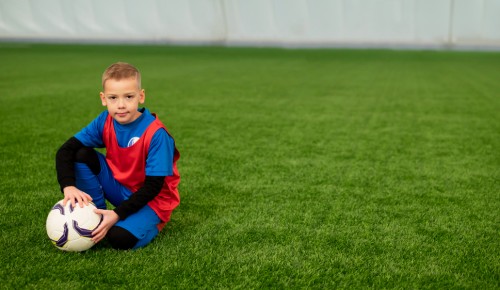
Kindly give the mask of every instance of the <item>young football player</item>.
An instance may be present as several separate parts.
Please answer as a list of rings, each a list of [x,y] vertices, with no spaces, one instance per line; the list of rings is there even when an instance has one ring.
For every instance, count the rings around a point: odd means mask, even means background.
[[[178,205],[180,201],[178,189],[180,178],[176,163],[180,156],[175,146],[174,140],[157,116],[144,107],[139,106],[145,102],[145,90],[141,88],[141,74],[133,65],[119,62],[108,67],[104,72],[102,78],[102,92],[100,92],[100,101],[107,109],[80,131],[70,138],[61,146],[56,155],[56,164],[57,178],[64,196],[64,204],[69,202],[74,206],[83,206],[91,201],[96,205],[98,214],[102,214],[103,219],[100,225],[93,233],[93,241],[98,244],[105,236],[114,249],[135,249],[145,246],[153,240],[169,220],[172,212]],[[106,210],[106,200],[115,207],[111,210]],[[93,148],[106,148],[106,155],[99,152]]]

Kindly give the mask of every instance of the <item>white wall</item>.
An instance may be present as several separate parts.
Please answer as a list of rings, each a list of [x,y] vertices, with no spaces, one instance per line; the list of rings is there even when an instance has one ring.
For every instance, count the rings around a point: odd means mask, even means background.
[[[296,46],[455,46],[500,47],[500,0],[139,0],[0,0],[0,40],[41,40],[117,42],[123,41],[154,42],[177,42]]]

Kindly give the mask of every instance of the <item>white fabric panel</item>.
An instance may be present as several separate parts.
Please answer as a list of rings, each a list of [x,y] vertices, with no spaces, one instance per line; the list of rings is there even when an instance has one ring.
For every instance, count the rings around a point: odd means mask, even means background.
[[[158,38],[166,40],[173,41],[222,41],[225,37],[225,29],[224,18],[220,1],[210,0],[170,0],[166,1],[156,0],[157,10],[157,17],[160,23],[161,30],[159,30]]]
[[[413,41],[419,43],[426,45],[441,44],[447,44],[449,41],[449,32],[451,0],[423,0],[421,1],[415,1],[414,13],[415,17],[414,24],[414,33],[415,35]]]
[[[38,35],[42,32],[41,31],[32,16],[33,14],[31,9],[30,0],[20,0],[16,1],[0,1],[0,15],[1,19],[0,23],[2,23],[0,34],[1,37],[30,37]]]
[[[174,0],[143,0],[139,1],[119,0],[108,0],[104,1],[94,0],[69,1],[65,0],[0,0],[0,37],[11,38],[29,38],[97,40],[121,40],[132,41],[136,40],[153,41],[221,41],[225,40],[225,24],[220,1],[208,0],[188,0],[184,1]]]
[[[132,1],[128,2],[126,7],[124,4],[125,0],[107,0],[105,1],[93,0],[93,12],[96,21],[101,24],[101,30],[97,33],[101,36],[106,36],[106,32],[113,32],[114,37],[120,38],[120,35],[126,35],[131,38],[137,38],[138,31],[134,28],[140,23],[139,17],[135,18],[128,16],[127,6],[134,4]],[[112,37],[111,33],[108,37]]]
[[[455,42],[466,41],[472,39],[480,39],[481,35],[482,17],[484,6],[484,0],[476,0],[476,2],[473,2],[465,0],[456,0],[453,9],[453,22],[451,23],[453,28],[453,36],[452,41]]]
[[[408,1],[388,0],[366,1],[360,0],[344,1],[345,13],[345,29],[344,34],[347,40],[358,42],[385,42],[390,40],[397,41],[401,41],[410,30],[409,23],[410,19],[401,17],[408,11],[404,11],[404,4]]]
[[[484,4],[483,9],[484,13],[482,16],[483,21],[481,26],[482,36],[482,40],[487,42],[500,43],[500,0],[483,0]]]
[[[330,43],[341,42],[344,38],[344,34],[343,29],[344,25],[343,0],[312,0],[304,2],[307,4],[308,26],[308,34],[307,39],[313,42],[321,43],[330,42]]]
[[[466,0],[455,0],[455,5],[453,11],[453,21],[452,25],[453,33],[453,37],[452,41],[455,43],[474,44],[478,44],[487,43],[491,41],[500,39],[500,1],[496,0],[477,0],[473,2]]]
[[[66,18],[65,8],[63,3],[59,0],[46,0],[42,1],[30,0],[30,6],[32,13],[32,18],[36,24],[40,34],[46,35],[49,37],[67,37],[75,34],[75,27],[74,23],[71,23],[72,19],[71,17]]]
[[[0,0],[0,39],[34,39],[85,41],[137,41],[160,42],[214,42],[231,44],[248,43],[275,45],[350,45],[438,45],[491,45],[500,46],[500,0],[284,0],[96,0]]]
[[[182,1],[168,0],[166,1],[157,1],[157,15],[161,28],[158,35],[159,38],[167,40],[183,40],[194,38],[194,32],[192,15],[190,11],[190,5],[189,1]]]
[[[222,5],[221,1],[210,1],[190,0],[190,10],[192,15],[194,30],[194,39],[204,38],[205,40],[220,41],[225,40],[225,23],[224,16],[222,12]]]
[[[274,16],[274,28],[276,29],[275,33],[279,36],[279,40],[284,41],[297,41],[308,37],[309,28],[308,21],[308,14],[306,0],[298,0],[294,1],[284,0],[274,0],[272,3],[272,9]]]
[[[270,41],[276,41],[273,14],[274,12],[271,0],[255,0],[251,1],[245,0],[226,0],[224,3],[227,27],[226,34],[226,39],[229,41],[253,41],[257,42]]]

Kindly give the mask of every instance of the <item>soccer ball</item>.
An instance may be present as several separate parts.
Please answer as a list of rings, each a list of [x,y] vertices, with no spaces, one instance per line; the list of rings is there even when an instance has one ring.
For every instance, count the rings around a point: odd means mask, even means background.
[[[68,200],[66,206],[63,206],[63,199],[54,205],[48,215],[46,222],[46,228],[48,236],[54,245],[58,248],[64,251],[76,251],[78,252],[87,250],[95,244],[92,240],[92,231],[97,228],[102,220],[102,215],[97,214],[92,210],[96,209],[95,205],[92,202],[82,208],[77,204],[74,208]]]

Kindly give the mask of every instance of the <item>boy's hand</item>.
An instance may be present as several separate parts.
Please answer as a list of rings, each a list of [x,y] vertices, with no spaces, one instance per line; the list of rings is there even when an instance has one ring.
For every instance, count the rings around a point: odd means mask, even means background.
[[[77,202],[81,208],[85,205],[88,205],[91,200],[92,202],[92,197],[88,194],[80,190],[74,186],[68,186],[63,189],[64,195],[63,206],[65,206],[68,200],[69,200],[74,208]]]
[[[92,240],[96,243],[100,242],[106,235],[110,228],[119,221],[119,216],[112,210],[107,210],[95,209],[94,212],[103,216],[103,219],[101,223],[98,228],[95,229],[92,233]]]

